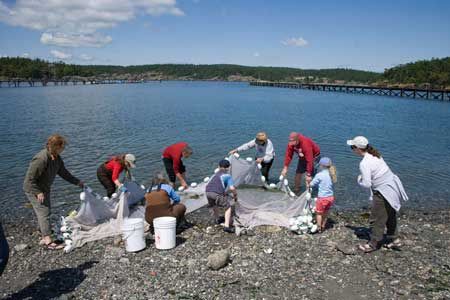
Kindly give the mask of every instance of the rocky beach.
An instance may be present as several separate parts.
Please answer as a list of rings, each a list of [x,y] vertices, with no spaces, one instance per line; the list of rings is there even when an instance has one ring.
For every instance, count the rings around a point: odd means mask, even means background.
[[[403,210],[399,219],[399,229],[402,246],[397,249],[381,249],[368,255],[356,250],[356,246],[367,238],[368,214],[367,210],[333,212],[329,221],[330,228],[322,234],[298,235],[281,228],[270,226],[259,227],[241,236],[224,233],[219,225],[213,225],[205,208],[187,216],[194,226],[179,234],[176,249],[165,251],[155,249],[153,235],[147,235],[147,249],[137,253],[126,253],[123,245],[114,243],[113,238],[86,245],[67,254],[61,251],[46,250],[38,246],[39,237],[34,220],[27,218],[4,222],[4,228],[11,251],[9,263],[0,281],[0,298],[5,299],[450,299],[450,230],[449,225],[450,211],[431,211]]]

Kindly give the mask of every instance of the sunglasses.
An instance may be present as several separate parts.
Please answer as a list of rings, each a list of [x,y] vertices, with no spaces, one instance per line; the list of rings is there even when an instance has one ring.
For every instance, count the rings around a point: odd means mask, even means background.
[[[355,150],[357,147],[353,145],[352,145],[349,147],[353,150]]]

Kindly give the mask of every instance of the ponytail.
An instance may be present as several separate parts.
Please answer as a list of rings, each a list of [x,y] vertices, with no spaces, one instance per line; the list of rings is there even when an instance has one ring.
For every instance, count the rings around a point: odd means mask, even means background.
[[[336,167],[333,165],[332,165],[328,167],[330,176],[332,180],[333,183],[336,183],[337,181]]]
[[[374,156],[378,158],[381,158],[381,153],[379,151],[369,144],[368,144],[365,150],[365,151]]]

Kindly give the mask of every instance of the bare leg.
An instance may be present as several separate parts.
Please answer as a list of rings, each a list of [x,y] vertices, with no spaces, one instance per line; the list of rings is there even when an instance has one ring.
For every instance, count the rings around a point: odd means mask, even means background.
[[[299,193],[300,193],[301,186],[301,182],[303,174],[304,173],[296,173],[295,177],[295,181],[294,192],[298,194]]]
[[[321,213],[316,213],[316,220],[317,226],[318,226],[320,231],[323,231],[322,227],[322,223],[323,217]]]
[[[225,216],[224,214],[225,220],[225,227],[230,227],[231,221],[231,217],[232,211],[231,207],[229,208],[225,211]]]
[[[326,225],[328,214],[328,212],[324,212],[322,216],[322,222],[320,226],[321,226],[322,231],[324,231],[326,229]]]
[[[218,207],[217,206],[213,206],[211,210],[212,210],[212,214],[214,218],[214,220],[217,220],[219,218],[220,212]]]

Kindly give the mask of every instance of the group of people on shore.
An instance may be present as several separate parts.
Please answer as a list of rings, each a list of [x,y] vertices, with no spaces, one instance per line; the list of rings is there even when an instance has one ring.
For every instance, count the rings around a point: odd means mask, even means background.
[[[400,208],[400,201],[408,199],[400,180],[389,168],[378,151],[362,135],[346,141],[354,153],[362,157],[357,181],[360,186],[370,189],[372,204],[370,223],[372,234],[368,242],[358,246],[363,252],[370,252],[376,250],[385,242],[388,246],[397,246],[397,213]],[[84,183],[69,172],[60,156],[67,143],[64,137],[56,134],[49,137],[45,148],[35,155],[31,161],[23,185],[26,197],[31,204],[37,217],[42,237],[40,244],[50,249],[62,249],[61,242],[53,239],[49,220],[51,206],[50,197],[51,187],[56,175],[75,185],[83,187]],[[333,185],[336,181],[336,170],[330,158],[321,156],[320,147],[311,139],[297,132],[292,132],[289,137],[281,176],[286,177],[289,166],[295,153],[299,157],[296,169],[294,191],[299,194],[303,175],[305,175],[306,188],[318,188],[318,199],[316,203],[316,220],[319,231],[325,230],[327,215],[335,200]],[[184,141],[168,146],[162,153],[162,159],[167,175],[156,173],[145,195],[146,203],[146,220],[150,225],[155,217],[172,216],[177,218],[178,224],[183,222],[186,208],[180,201],[180,197],[175,190],[175,183],[178,178],[182,189],[189,189],[185,176],[186,169],[182,160],[191,156],[194,150]],[[205,192],[216,223],[224,223],[224,231],[230,233],[234,232],[232,225],[232,208],[238,197],[237,189],[229,172],[230,162],[224,159],[219,162],[219,169],[207,184]],[[98,180],[104,187],[109,198],[118,189],[126,192],[126,187],[119,181],[119,175],[124,171],[131,177],[131,171],[136,165],[136,157],[130,153],[112,157],[100,165],[97,171]],[[269,180],[269,173],[275,157],[274,145],[265,132],[259,132],[254,139],[230,151],[229,155],[255,148],[255,160],[260,165],[262,176]],[[3,256],[6,240],[0,236]],[[220,208],[225,208],[225,215],[220,217]],[[0,258],[0,267],[5,263],[5,258]],[[4,234],[0,223],[0,234]],[[385,239],[384,234],[387,228]]]

